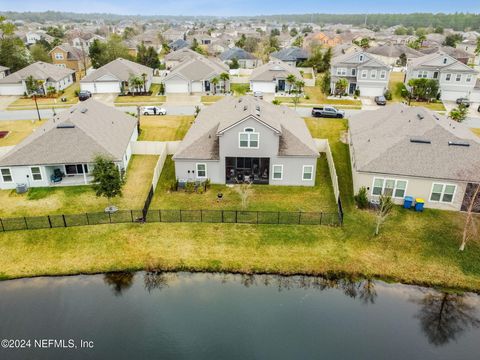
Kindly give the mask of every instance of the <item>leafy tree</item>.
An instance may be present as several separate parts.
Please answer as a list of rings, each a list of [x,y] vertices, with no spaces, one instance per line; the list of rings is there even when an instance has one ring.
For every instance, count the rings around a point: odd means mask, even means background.
[[[23,68],[31,62],[29,54],[22,40],[16,36],[14,32],[16,28],[14,24],[6,21],[6,17],[0,16],[0,64],[9,68],[12,73]]]
[[[292,28],[290,31],[290,36],[293,37],[294,37],[298,35],[298,30],[296,28]]]
[[[126,27],[122,35],[123,39],[127,40],[132,38],[136,35],[138,34],[137,30],[131,27]]]
[[[92,43],[89,48],[89,54],[93,68],[98,68],[105,64],[106,63],[104,59],[103,59],[105,56],[107,51],[106,49],[106,45],[98,40],[99,39],[95,39]]]
[[[257,39],[253,37],[249,37],[247,38],[246,39],[243,48],[246,51],[250,53],[254,53],[257,49],[258,45],[258,39]]]
[[[401,53],[403,54],[400,54],[399,58],[398,63],[400,66],[406,66],[407,62],[407,58],[405,53]]]
[[[124,184],[123,178],[117,166],[112,159],[109,158],[102,155],[97,155],[94,160],[94,168],[92,172],[93,178],[93,184],[92,186],[98,198],[102,196],[107,198],[110,205],[111,199],[112,199],[118,196],[122,196],[122,187]]]
[[[379,233],[381,225],[385,222],[387,218],[390,214],[394,204],[390,196],[386,195],[381,195],[380,198],[380,202],[379,207],[376,212],[376,225],[374,234],[376,237]]]
[[[443,45],[447,46],[456,47],[457,43],[461,42],[463,40],[463,36],[460,34],[449,34],[451,35],[447,35],[443,44]]]
[[[213,94],[216,94],[216,88],[219,82],[219,78],[215,77],[209,82],[213,85]]]
[[[196,51],[199,45],[199,44],[196,38],[194,38],[192,42],[191,49],[192,50]]]
[[[289,84],[289,93],[291,93],[291,91],[293,88],[293,86],[297,80],[295,76],[296,75],[291,74],[287,76],[286,79],[287,84]]]
[[[475,48],[475,52],[478,56],[480,53],[480,37],[478,37],[477,39],[476,50]]]
[[[340,78],[335,84],[335,94],[340,96],[341,97],[346,91],[348,84],[348,83],[347,79],[343,78]]]
[[[141,44],[137,46],[137,54],[136,61],[139,63],[144,65],[155,69],[159,67],[160,63],[159,59],[158,54],[155,49],[151,46],[147,48],[144,44],[144,42],[141,43]]]
[[[97,39],[94,40],[89,49],[89,55],[91,59],[92,65],[94,68],[98,68],[118,58],[123,58],[127,59],[132,60],[132,56],[130,55],[128,47],[124,44],[122,38],[114,33],[105,43],[101,42]]]
[[[237,58],[233,58],[230,64],[229,63],[229,68],[232,69],[238,69],[240,66],[238,61]]]
[[[36,43],[30,47],[30,53],[34,61],[40,61],[50,63],[53,61],[48,53],[48,50],[41,44],[40,43]]]
[[[28,95],[29,94],[31,94],[37,92],[39,88],[39,80],[36,79],[31,75],[26,78],[25,83]]]
[[[396,28],[394,33],[396,34],[394,35],[407,35],[407,28],[406,28],[402,26],[397,28]]]
[[[411,89],[411,95],[412,97],[422,101],[428,101],[432,99],[437,97],[439,90],[439,84],[437,80],[433,79],[420,78],[418,79],[411,79],[407,82]]]
[[[461,122],[465,120],[468,114],[468,109],[464,104],[460,104],[457,108],[452,109],[449,115],[451,119],[452,119],[458,122]]]
[[[270,33],[270,36],[278,36],[280,35],[280,31],[277,29],[272,29]]]
[[[46,29],[46,33],[51,36],[57,38],[62,39],[65,35],[64,31],[60,28],[51,26]]]
[[[280,45],[278,39],[278,37],[274,36],[270,36],[267,40],[266,45],[266,49],[267,53],[271,53],[279,50],[280,49]]]
[[[325,95],[329,95],[331,91],[330,85],[331,81],[330,71],[326,71],[322,77],[320,86],[322,91]]]
[[[303,42],[304,38],[301,36],[297,36],[294,41],[293,40],[292,46],[302,47],[303,46]]]
[[[305,34],[313,32],[313,30],[312,26],[308,25],[306,26],[303,28],[302,28],[301,32]]]
[[[52,46],[48,41],[43,38],[42,38],[38,40],[37,40],[36,44],[38,45],[39,44],[41,45],[48,51],[52,50]]]
[[[436,26],[438,27],[435,27],[434,32],[435,33],[439,34],[443,34],[444,32],[444,28],[440,26]]]
[[[235,46],[240,48],[244,48],[245,46],[246,38],[245,34],[242,34],[240,38],[241,39],[239,39],[235,42]]]
[[[354,199],[358,208],[361,209],[366,209],[368,206],[369,202],[367,194],[367,190],[366,187],[362,186],[359,190],[357,194],[357,195],[354,196]]]
[[[135,95],[135,92],[140,92],[145,83],[144,79],[140,76],[131,75],[129,79],[129,89],[134,90],[133,92]]]

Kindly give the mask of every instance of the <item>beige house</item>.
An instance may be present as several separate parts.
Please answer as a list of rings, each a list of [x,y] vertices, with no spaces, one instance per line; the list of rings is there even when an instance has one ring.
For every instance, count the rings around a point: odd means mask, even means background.
[[[382,194],[389,194],[397,204],[402,204],[405,196],[425,199],[425,207],[457,211],[468,207],[468,199],[465,195],[474,185],[480,183],[480,140],[466,126],[446,118],[424,108],[395,104],[373,111],[362,112],[351,117],[349,124],[349,138],[353,183],[355,195],[362,186],[367,189],[369,198],[374,202]]]

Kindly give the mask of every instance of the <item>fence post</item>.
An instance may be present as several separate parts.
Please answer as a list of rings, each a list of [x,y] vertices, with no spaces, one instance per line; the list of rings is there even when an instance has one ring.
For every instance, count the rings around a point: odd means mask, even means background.
[[[131,221],[133,224],[134,220],[133,215],[133,210],[130,210],[131,216]]]
[[[112,223],[111,214],[112,213],[108,212],[109,216],[109,222]]]
[[[235,210],[235,223],[238,223],[238,210]]]
[[[0,222],[2,229],[2,231],[5,231],[3,223],[3,221],[0,217]]]
[[[24,219],[26,229],[28,229],[28,224],[25,216]]]
[[[50,215],[47,215],[47,218],[49,223],[49,227],[52,228],[52,225]]]
[[[277,211],[277,224],[280,224],[280,211]]]
[[[203,222],[203,211],[201,208],[200,212],[201,218],[201,222]]]
[[[161,210],[160,209],[158,210],[159,214],[159,222],[162,222]]]
[[[66,215],[62,214],[63,222],[64,223],[64,227],[67,227],[66,218],[65,220],[65,216]]]
[[[224,223],[224,210],[221,210],[221,222]]]
[[[298,224],[301,224],[301,212],[299,212],[298,220]]]
[[[320,216],[319,223],[321,226],[323,217],[323,212],[320,212]]]
[[[181,223],[182,221],[182,210],[179,210],[180,220]]]
[[[259,220],[259,211],[257,211],[256,218],[256,223],[258,226]]]
[[[89,213],[85,213],[87,221],[87,225],[90,225],[88,214]]]

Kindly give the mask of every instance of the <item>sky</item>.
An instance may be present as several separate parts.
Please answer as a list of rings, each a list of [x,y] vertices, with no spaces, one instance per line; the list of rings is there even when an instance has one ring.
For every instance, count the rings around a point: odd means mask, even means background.
[[[342,0],[338,1],[306,0],[173,0],[56,0],[0,0],[0,11],[43,11],[50,10],[83,13],[91,13],[95,12],[128,15],[201,15],[224,16],[257,15],[319,13],[386,13],[437,12],[449,13],[460,12],[480,13],[480,0],[400,0]]]

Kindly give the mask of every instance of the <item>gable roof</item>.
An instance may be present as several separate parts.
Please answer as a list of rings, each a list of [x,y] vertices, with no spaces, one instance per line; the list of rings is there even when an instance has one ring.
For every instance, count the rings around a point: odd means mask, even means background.
[[[233,60],[235,57],[237,60],[250,59],[256,59],[256,57],[251,54],[243,49],[236,47],[225,50],[223,53],[220,54],[219,58],[224,61],[229,60]]]
[[[9,68],[4,66],[1,66],[0,64],[0,72],[2,72],[8,70],[9,70]]]
[[[0,80],[0,84],[9,84],[20,83],[28,77],[32,76],[36,79],[45,81],[50,79],[54,81],[58,81],[74,73],[76,71],[66,68],[62,68],[55,65],[39,61],[29,65],[26,67],[11,74]]]
[[[364,112],[352,116],[349,122],[351,144],[355,159],[355,166],[357,171],[450,180],[480,181],[480,140],[465,126],[421,107],[411,107],[401,104],[387,106],[379,110]],[[470,146],[456,146],[451,143],[467,143]],[[414,142],[418,139],[427,140],[431,143]]]
[[[60,113],[40,127],[0,159],[0,166],[42,165],[72,163],[90,163],[96,155],[100,154],[112,157],[115,161],[121,161],[129,143],[137,123],[135,118],[111,107],[100,103],[92,99],[90,99]]]
[[[187,133],[174,156],[174,159],[191,159],[218,160],[219,152],[219,144],[218,137],[236,125],[248,119],[253,119],[269,128],[280,137],[278,153],[271,155],[288,156],[297,156],[318,157],[318,151],[303,119],[294,110],[284,106],[275,105],[251,96],[226,97],[214,104],[202,110]]]
[[[273,81],[274,78],[281,77],[286,77],[292,74],[300,80],[302,76],[298,69],[291,66],[284,62],[280,60],[273,60],[253,70],[253,71],[250,77],[250,81]]]
[[[403,44],[387,44],[379,46],[370,48],[365,51],[368,53],[386,57],[396,58],[400,57],[401,54],[405,54],[409,58],[414,58],[424,56],[424,54]]]
[[[164,79],[165,82],[172,78],[178,76],[190,81],[194,81],[208,79],[215,76],[222,74],[221,73],[228,72],[228,66],[222,63],[203,57],[192,57],[194,58],[187,59],[182,62],[171,71]]]
[[[182,39],[176,39],[178,40],[173,41],[168,44],[169,47],[175,51],[176,50],[182,49],[190,46],[190,44],[186,41]],[[166,57],[170,54],[168,54],[164,56]]]
[[[308,53],[303,49],[298,47],[292,46],[294,47],[288,47],[272,53],[270,56],[279,60],[286,61],[293,61],[304,60],[308,59]]]
[[[470,67],[461,62],[449,55],[441,51],[410,60],[406,66],[416,69],[414,68],[433,68],[442,70],[445,69],[456,70],[465,72],[476,73],[476,71]],[[444,63],[444,59],[448,60]]]
[[[76,60],[78,61],[83,60],[83,56],[87,57],[89,56],[80,49],[72,46],[68,44],[62,44],[57,46],[56,46],[48,53],[50,54],[57,48],[61,49],[67,53],[67,60]]]
[[[135,75],[139,76],[143,73],[149,74],[153,74],[153,69],[151,68],[135,62],[121,58],[118,58],[114,60],[97,69],[90,74],[83,78],[80,82],[89,82],[97,80],[103,76],[108,74],[112,75],[121,81],[128,81],[131,75]]]
[[[358,52],[349,53],[336,57],[332,58],[331,65],[338,66],[361,66],[359,67],[367,66],[378,67],[389,68],[389,66],[379,60],[375,58],[371,55],[363,51]],[[360,55],[363,55],[363,59],[364,60],[360,61]]]
[[[202,57],[204,56],[195,51],[189,48],[185,47],[182,48],[165,55],[164,60],[167,61],[182,61],[186,59]]]

